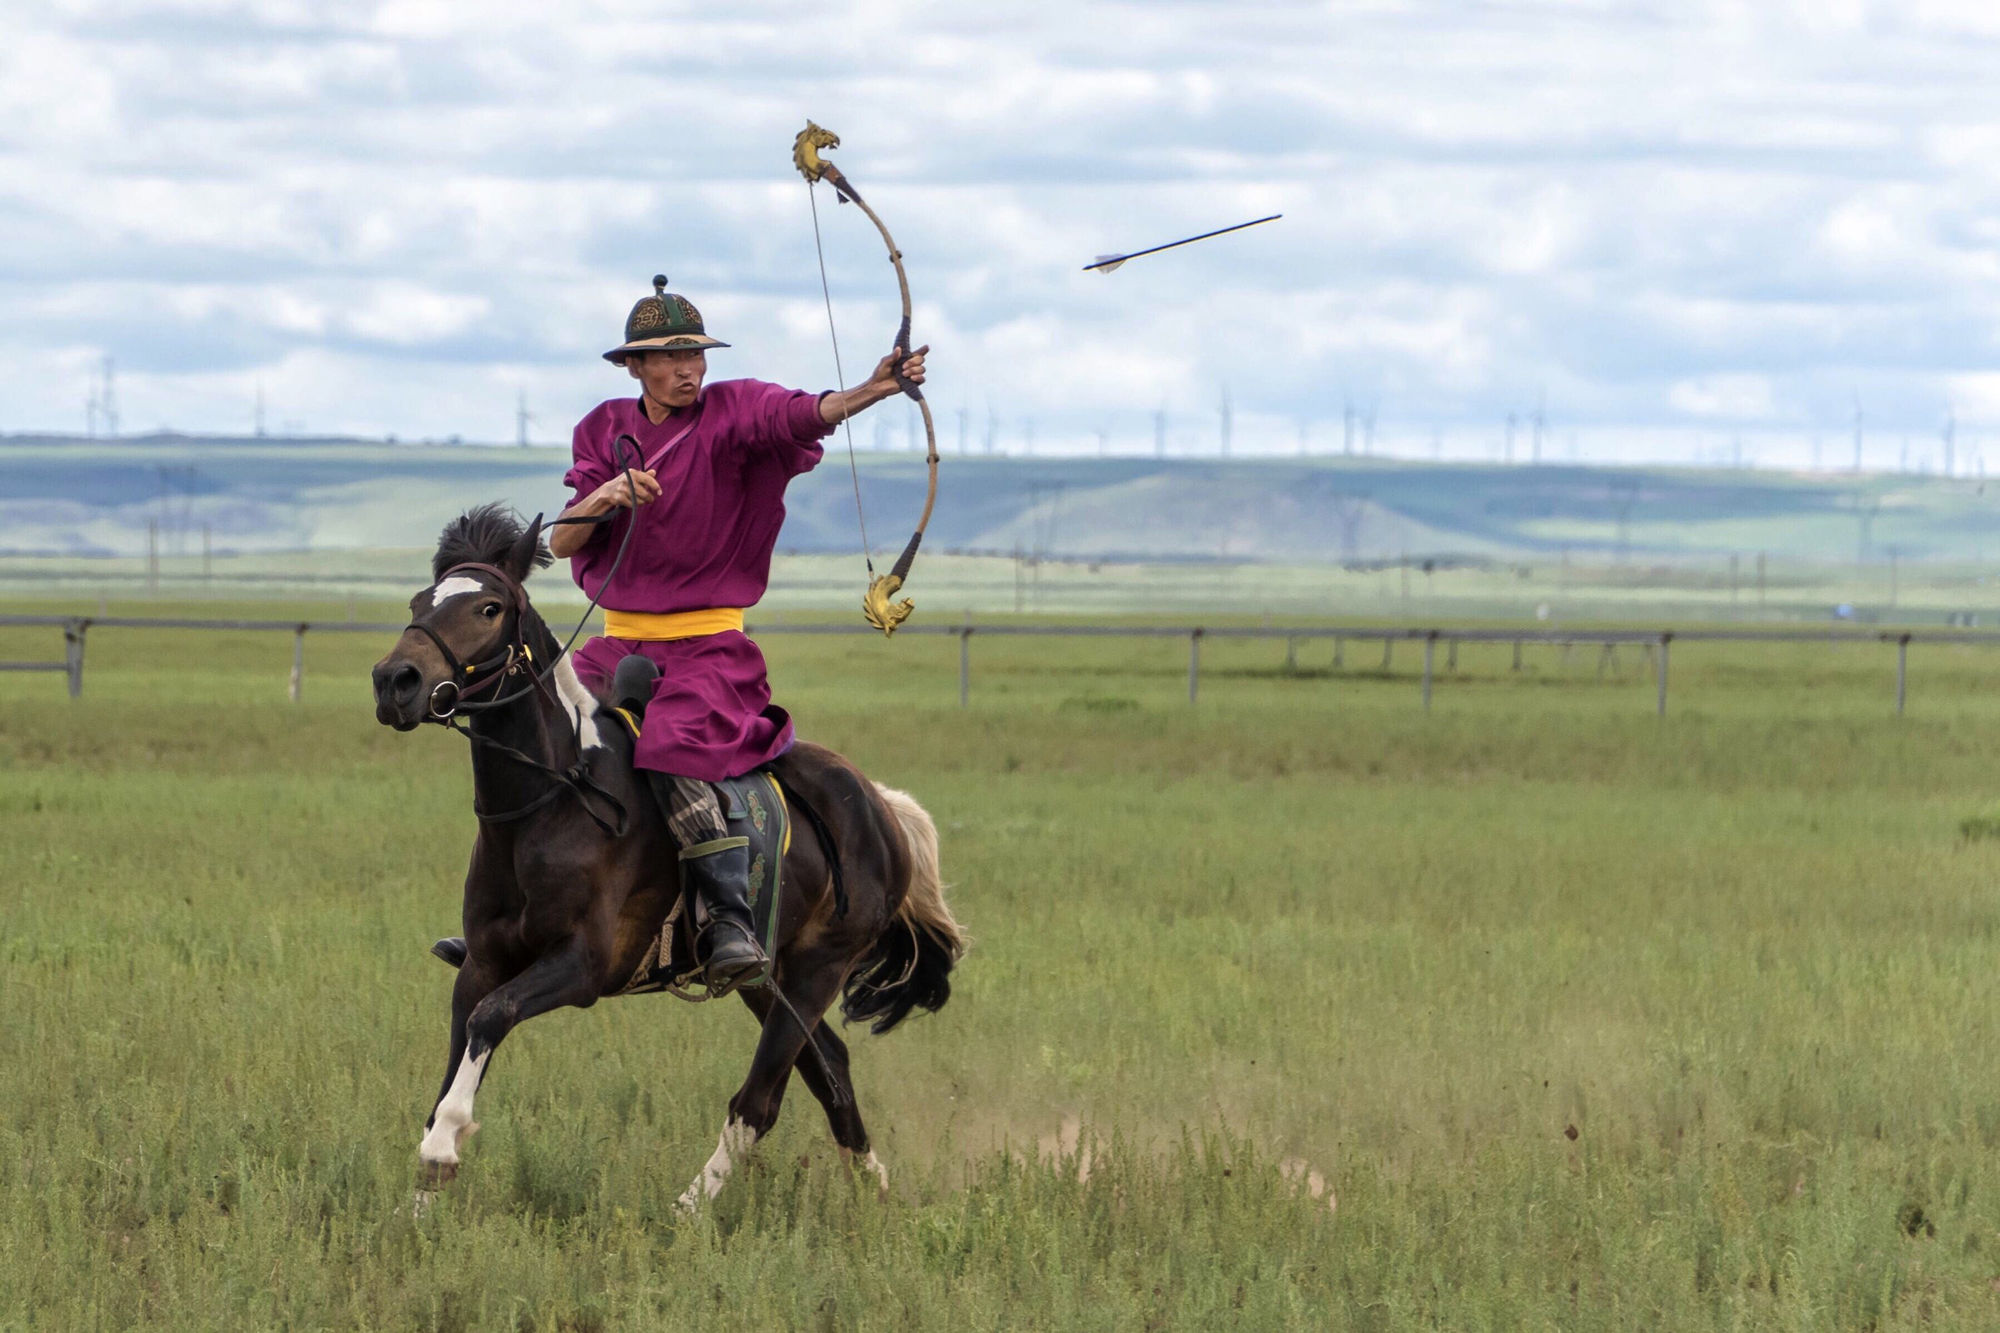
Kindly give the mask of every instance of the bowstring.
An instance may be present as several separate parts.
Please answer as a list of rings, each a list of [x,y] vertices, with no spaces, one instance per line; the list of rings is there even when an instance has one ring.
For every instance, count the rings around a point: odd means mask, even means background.
[[[828,282],[813,182],[808,181],[808,193],[823,294],[836,366],[836,380],[844,393],[846,387]],[[858,478],[858,466],[852,441],[851,413],[843,413],[841,423],[846,442],[864,559],[869,577],[873,580],[872,548],[868,538]]]

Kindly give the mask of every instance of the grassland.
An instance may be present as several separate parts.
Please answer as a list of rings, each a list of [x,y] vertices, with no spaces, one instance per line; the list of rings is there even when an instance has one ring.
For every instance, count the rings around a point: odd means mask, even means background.
[[[441,1070],[446,972],[422,948],[451,927],[472,824],[464,757],[452,737],[377,729],[366,710],[367,635],[312,642],[304,703],[285,701],[286,637],[95,633],[85,698],[63,699],[58,678],[0,679],[0,1327],[103,1328],[1453,1328],[1990,1328],[2000,1321],[2000,843],[1961,830],[2000,807],[2000,652],[1944,648],[1912,655],[1909,716],[1892,717],[1886,649],[1689,645],[1675,649],[1674,714],[1658,724],[1636,661],[1598,678],[1595,660],[1467,648],[1424,718],[1409,676],[1307,660],[1288,673],[1276,644],[1211,643],[1200,707],[1186,706],[1181,645],[994,640],[980,645],[973,708],[959,711],[950,641],[768,640],[776,685],[808,733],[921,796],[940,822],[955,903],[978,939],[950,1007],[885,1039],[857,1039],[857,1090],[896,1185],[886,1205],[848,1179],[802,1089],[758,1160],[704,1221],[677,1222],[669,1205],[706,1156],[753,1039],[741,1012],[647,997],[536,1019],[497,1059],[456,1192],[420,1221],[407,1215],[416,1139]],[[50,655],[44,631],[0,631],[0,659]]]

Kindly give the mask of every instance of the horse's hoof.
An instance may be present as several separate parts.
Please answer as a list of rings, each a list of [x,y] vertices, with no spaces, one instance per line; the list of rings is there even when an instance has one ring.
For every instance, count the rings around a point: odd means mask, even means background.
[[[848,1148],[840,1148],[842,1162],[857,1175],[868,1174],[875,1180],[878,1202],[887,1203],[890,1197],[888,1172],[872,1150],[863,1155],[858,1155]]]
[[[439,1194],[436,1190],[419,1187],[414,1192],[411,1215],[414,1220],[421,1221],[427,1214]]]

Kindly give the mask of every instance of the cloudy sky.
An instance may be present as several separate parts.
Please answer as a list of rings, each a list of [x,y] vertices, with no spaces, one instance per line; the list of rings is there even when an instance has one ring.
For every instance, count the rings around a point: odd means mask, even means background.
[[[1938,465],[1944,422],[1956,418],[1960,469],[2000,448],[2000,7],[1966,0],[1572,3],[783,4],[162,2],[10,0],[0,23],[0,430],[82,430],[95,365],[113,355],[122,428],[248,431],[261,387],[269,429],[510,440],[523,393],[543,440],[628,382],[598,359],[654,271],[666,271],[734,349],[711,354],[711,372],[827,388],[834,378],[805,185],[790,167],[790,141],[809,115],[844,137],[835,158],[884,215],[906,254],[945,449],[1151,452],[1162,410],[1172,452],[1214,452],[1226,394],[1237,452],[1340,450],[1349,412],[1381,453],[1495,457],[1512,414],[1521,459],[1543,404],[1543,455],[1851,462],[1857,402],[1870,465]],[[842,348],[851,379],[894,331],[895,283],[873,228],[821,188],[819,213]],[[1089,259],[1272,212],[1283,221],[1093,275]],[[891,407],[857,424],[857,445],[903,447],[910,414]]]

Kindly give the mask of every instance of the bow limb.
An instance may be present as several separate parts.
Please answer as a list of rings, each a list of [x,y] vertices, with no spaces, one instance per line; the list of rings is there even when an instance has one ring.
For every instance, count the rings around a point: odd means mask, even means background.
[[[925,429],[927,449],[927,492],[921,515],[910,539],[888,574],[872,579],[863,600],[864,617],[872,625],[890,636],[915,610],[911,599],[891,600],[902,587],[912,567],[936,501],[939,459],[932,413],[920,387],[902,373],[900,358],[892,373],[898,388],[918,405]],[[842,201],[854,203],[876,227],[885,244],[898,281],[901,318],[894,349],[904,357],[911,351],[912,301],[903,258],[887,226],[835,164],[819,156],[817,149],[838,146],[838,138],[810,122],[795,140],[794,163],[810,183],[826,179]]]

